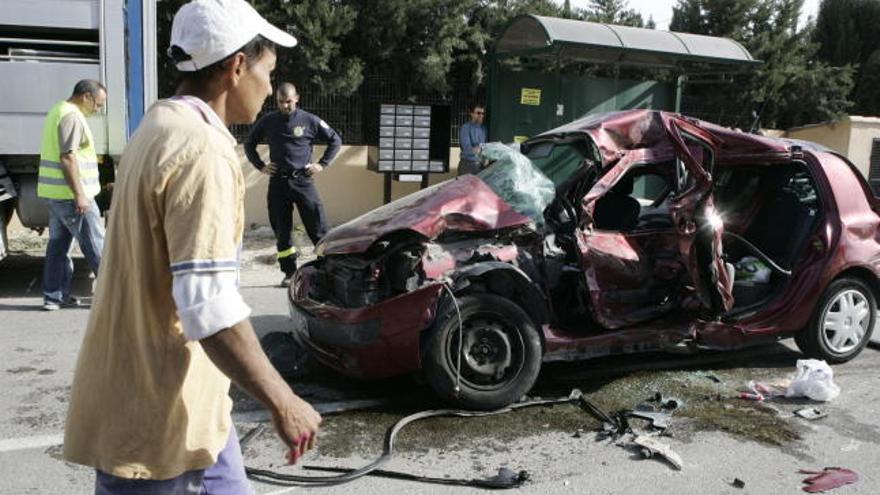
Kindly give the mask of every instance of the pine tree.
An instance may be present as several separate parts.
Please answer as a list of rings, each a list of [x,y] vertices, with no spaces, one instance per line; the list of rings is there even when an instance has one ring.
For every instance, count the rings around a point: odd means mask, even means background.
[[[813,41],[819,44],[818,57],[831,64],[841,66],[849,64],[857,67],[856,87],[852,95],[854,102],[852,113],[863,115],[880,115],[877,104],[878,95],[877,60],[875,55],[880,48],[880,0],[825,0],[821,3],[813,35]]]
[[[590,0],[588,8],[582,12],[582,17],[586,20],[593,22],[621,25],[636,27],[645,27],[646,23],[640,13],[632,9],[628,8],[628,2],[625,0]]]
[[[848,98],[853,86],[853,69],[847,66],[835,67],[816,59],[817,45],[810,42],[811,29],[798,29],[798,20],[803,0],[679,0],[674,9],[670,30],[731,38],[743,44],[755,58],[764,62],[760,66],[743,74],[734,75],[732,84],[689,86],[687,92],[701,99],[704,107],[713,109],[713,114],[700,116],[747,128],[751,123],[751,111],[760,111],[763,126],[782,128],[831,119],[843,114],[851,104]]]
[[[327,94],[350,95],[359,88],[363,79],[364,64],[360,58],[345,51],[343,42],[354,32],[357,12],[351,5],[339,0],[255,0],[253,5],[273,24],[289,30],[298,38],[298,45],[294,50],[279,50],[275,78],[292,82],[305,90]]]

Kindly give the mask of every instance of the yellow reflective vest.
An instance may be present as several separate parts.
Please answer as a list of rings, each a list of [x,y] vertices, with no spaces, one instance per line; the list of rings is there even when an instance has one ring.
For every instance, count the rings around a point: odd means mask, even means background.
[[[52,107],[47,116],[43,130],[37,193],[40,198],[63,200],[68,199],[74,199],[74,193],[65,180],[61,163],[61,152],[58,131],[61,120],[70,113],[76,113],[83,123],[87,143],[74,152],[79,169],[80,180],[85,194],[89,197],[95,197],[100,191],[97,154],[94,145],[94,138],[84,116],[77,106],[67,101],[61,101]]]

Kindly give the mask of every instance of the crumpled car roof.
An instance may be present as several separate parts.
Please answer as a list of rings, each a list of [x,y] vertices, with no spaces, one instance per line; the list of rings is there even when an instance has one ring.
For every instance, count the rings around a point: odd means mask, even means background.
[[[712,136],[719,145],[716,161],[721,162],[746,155],[787,153],[795,141],[750,134],[670,112],[639,109],[588,115],[580,119],[543,133],[535,138],[557,135],[588,134],[597,146],[604,167],[614,163],[629,150],[647,148],[654,148],[661,152],[667,150],[671,154],[673,149],[671,140],[664,124],[664,117],[668,120],[685,122],[695,126]],[[813,149],[820,146],[809,142],[804,148]]]

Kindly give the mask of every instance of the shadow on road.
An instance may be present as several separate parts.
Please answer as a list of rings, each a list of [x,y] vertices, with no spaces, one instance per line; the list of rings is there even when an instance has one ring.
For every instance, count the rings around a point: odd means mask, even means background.
[[[25,298],[29,297],[40,298],[42,293],[41,287],[43,272],[44,257],[19,253],[13,253],[0,262],[0,300],[10,298]],[[80,296],[87,296],[91,294],[91,288],[92,280],[90,276],[90,270],[84,258],[80,257],[74,257],[74,273],[72,291],[73,295]],[[0,306],[0,309],[25,310],[30,306],[12,305],[7,307]]]

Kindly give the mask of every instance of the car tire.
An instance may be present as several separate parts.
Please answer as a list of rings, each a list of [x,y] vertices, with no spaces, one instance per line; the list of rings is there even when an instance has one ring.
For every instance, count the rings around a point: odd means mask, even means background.
[[[542,348],[540,336],[530,316],[514,302],[494,294],[472,294],[457,298],[458,308],[448,297],[441,305],[435,322],[426,335],[423,356],[423,368],[427,382],[442,399],[457,407],[478,410],[496,410],[517,401],[529,391],[536,381],[542,361]],[[460,313],[463,340],[459,341]],[[459,356],[461,374],[457,374]],[[459,342],[463,349],[459,354]]]
[[[872,290],[862,281],[852,278],[842,278],[831,283],[820,298],[808,326],[796,335],[795,340],[801,351],[809,357],[825,360],[830,363],[843,363],[852,359],[862,351],[871,338],[876,316],[876,299]],[[860,319],[863,309],[867,309],[867,314]]]

